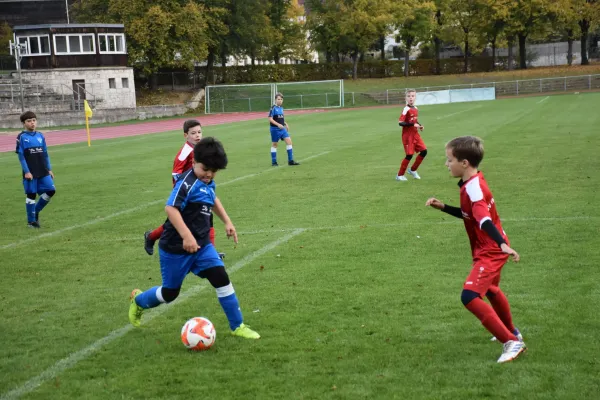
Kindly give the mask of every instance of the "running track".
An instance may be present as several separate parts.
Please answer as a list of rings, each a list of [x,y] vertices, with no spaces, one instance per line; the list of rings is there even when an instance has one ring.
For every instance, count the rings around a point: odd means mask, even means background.
[[[175,130],[181,130],[185,120],[193,118],[193,116],[185,118],[134,124],[129,124],[118,126],[91,128],[91,133],[92,141],[122,137],[164,132]],[[203,126],[207,126],[242,121],[254,120],[263,118],[266,120],[267,112],[256,112],[254,113],[240,113],[213,115],[207,115],[199,117]],[[85,129],[75,129],[77,130],[56,131],[52,131],[45,133],[46,141],[48,146],[61,145],[88,141]],[[16,134],[0,134],[0,152],[14,151],[15,145]],[[322,112],[325,110],[298,110],[294,111],[287,111],[286,114],[290,115]]]

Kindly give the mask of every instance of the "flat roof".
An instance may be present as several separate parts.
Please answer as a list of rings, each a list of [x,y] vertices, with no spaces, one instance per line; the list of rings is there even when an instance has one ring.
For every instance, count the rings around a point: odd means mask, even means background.
[[[22,30],[47,29],[58,28],[91,28],[95,27],[104,28],[124,28],[124,24],[43,24],[39,25],[22,25],[12,27],[13,31]]]

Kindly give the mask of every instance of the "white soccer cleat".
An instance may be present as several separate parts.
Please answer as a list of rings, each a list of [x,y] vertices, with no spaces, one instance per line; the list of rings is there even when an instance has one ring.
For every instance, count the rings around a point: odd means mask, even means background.
[[[407,181],[407,178],[405,176],[401,175],[401,177],[399,174],[397,177],[396,175],[396,180],[399,181]]]
[[[526,350],[525,342],[519,341],[509,341],[503,344],[503,352],[497,362],[499,363],[503,363],[512,361],[518,357],[522,353]]]
[[[419,180],[421,179],[418,173],[416,172],[418,171],[413,171],[410,169],[408,169],[408,173],[415,179]]]

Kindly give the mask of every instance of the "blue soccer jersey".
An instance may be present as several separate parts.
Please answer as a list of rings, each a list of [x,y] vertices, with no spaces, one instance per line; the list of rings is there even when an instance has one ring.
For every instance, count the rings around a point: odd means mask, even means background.
[[[284,115],[283,107],[275,105],[273,105],[269,113],[269,117],[273,118],[276,122],[284,126],[285,126]],[[271,129],[272,128],[279,129],[277,125],[270,122]]]
[[[33,131],[34,132],[24,131],[17,136],[16,143],[16,149],[15,151],[18,155],[21,165],[23,173],[31,173],[34,179],[42,178],[48,175],[51,168],[50,160],[48,154],[46,142],[44,136],[41,132]]]
[[[211,225],[212,208],[215,202],[216,196],[215,190],[216,186],[214,180],[207,184],[198,179],[192,169],[183,173],[177,182],[166,204],[179,210],[186,225],[197,241],[198,245],[204,246],[210,243],[209,233]],[[170,253],[181,254],[187,253],[183,247],[183,240],[171,222],[168,219],[164,225],[164,231],[160,238],[159,245],[160,249]]]

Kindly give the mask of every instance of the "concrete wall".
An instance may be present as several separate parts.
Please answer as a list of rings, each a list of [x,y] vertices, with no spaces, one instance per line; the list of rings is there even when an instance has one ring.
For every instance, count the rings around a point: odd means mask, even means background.
[[[70,68],[47,70],[22,70],[23,80],[33,84],[37,84],[55,92],[59,89],[68,91],[73,88],[73,80],[81,80],[85,81],[86,96],[87,100],[93,103],[96,109],[124,109],[136,107],[136,102],[133,69],[129,67],[98,67],[96,68],[82,68],[78,69]],[[109,80],[114,78],[115,88],[110,88]],[[128,87],[124,87],[123,82],[124,77],[127,81]]]

